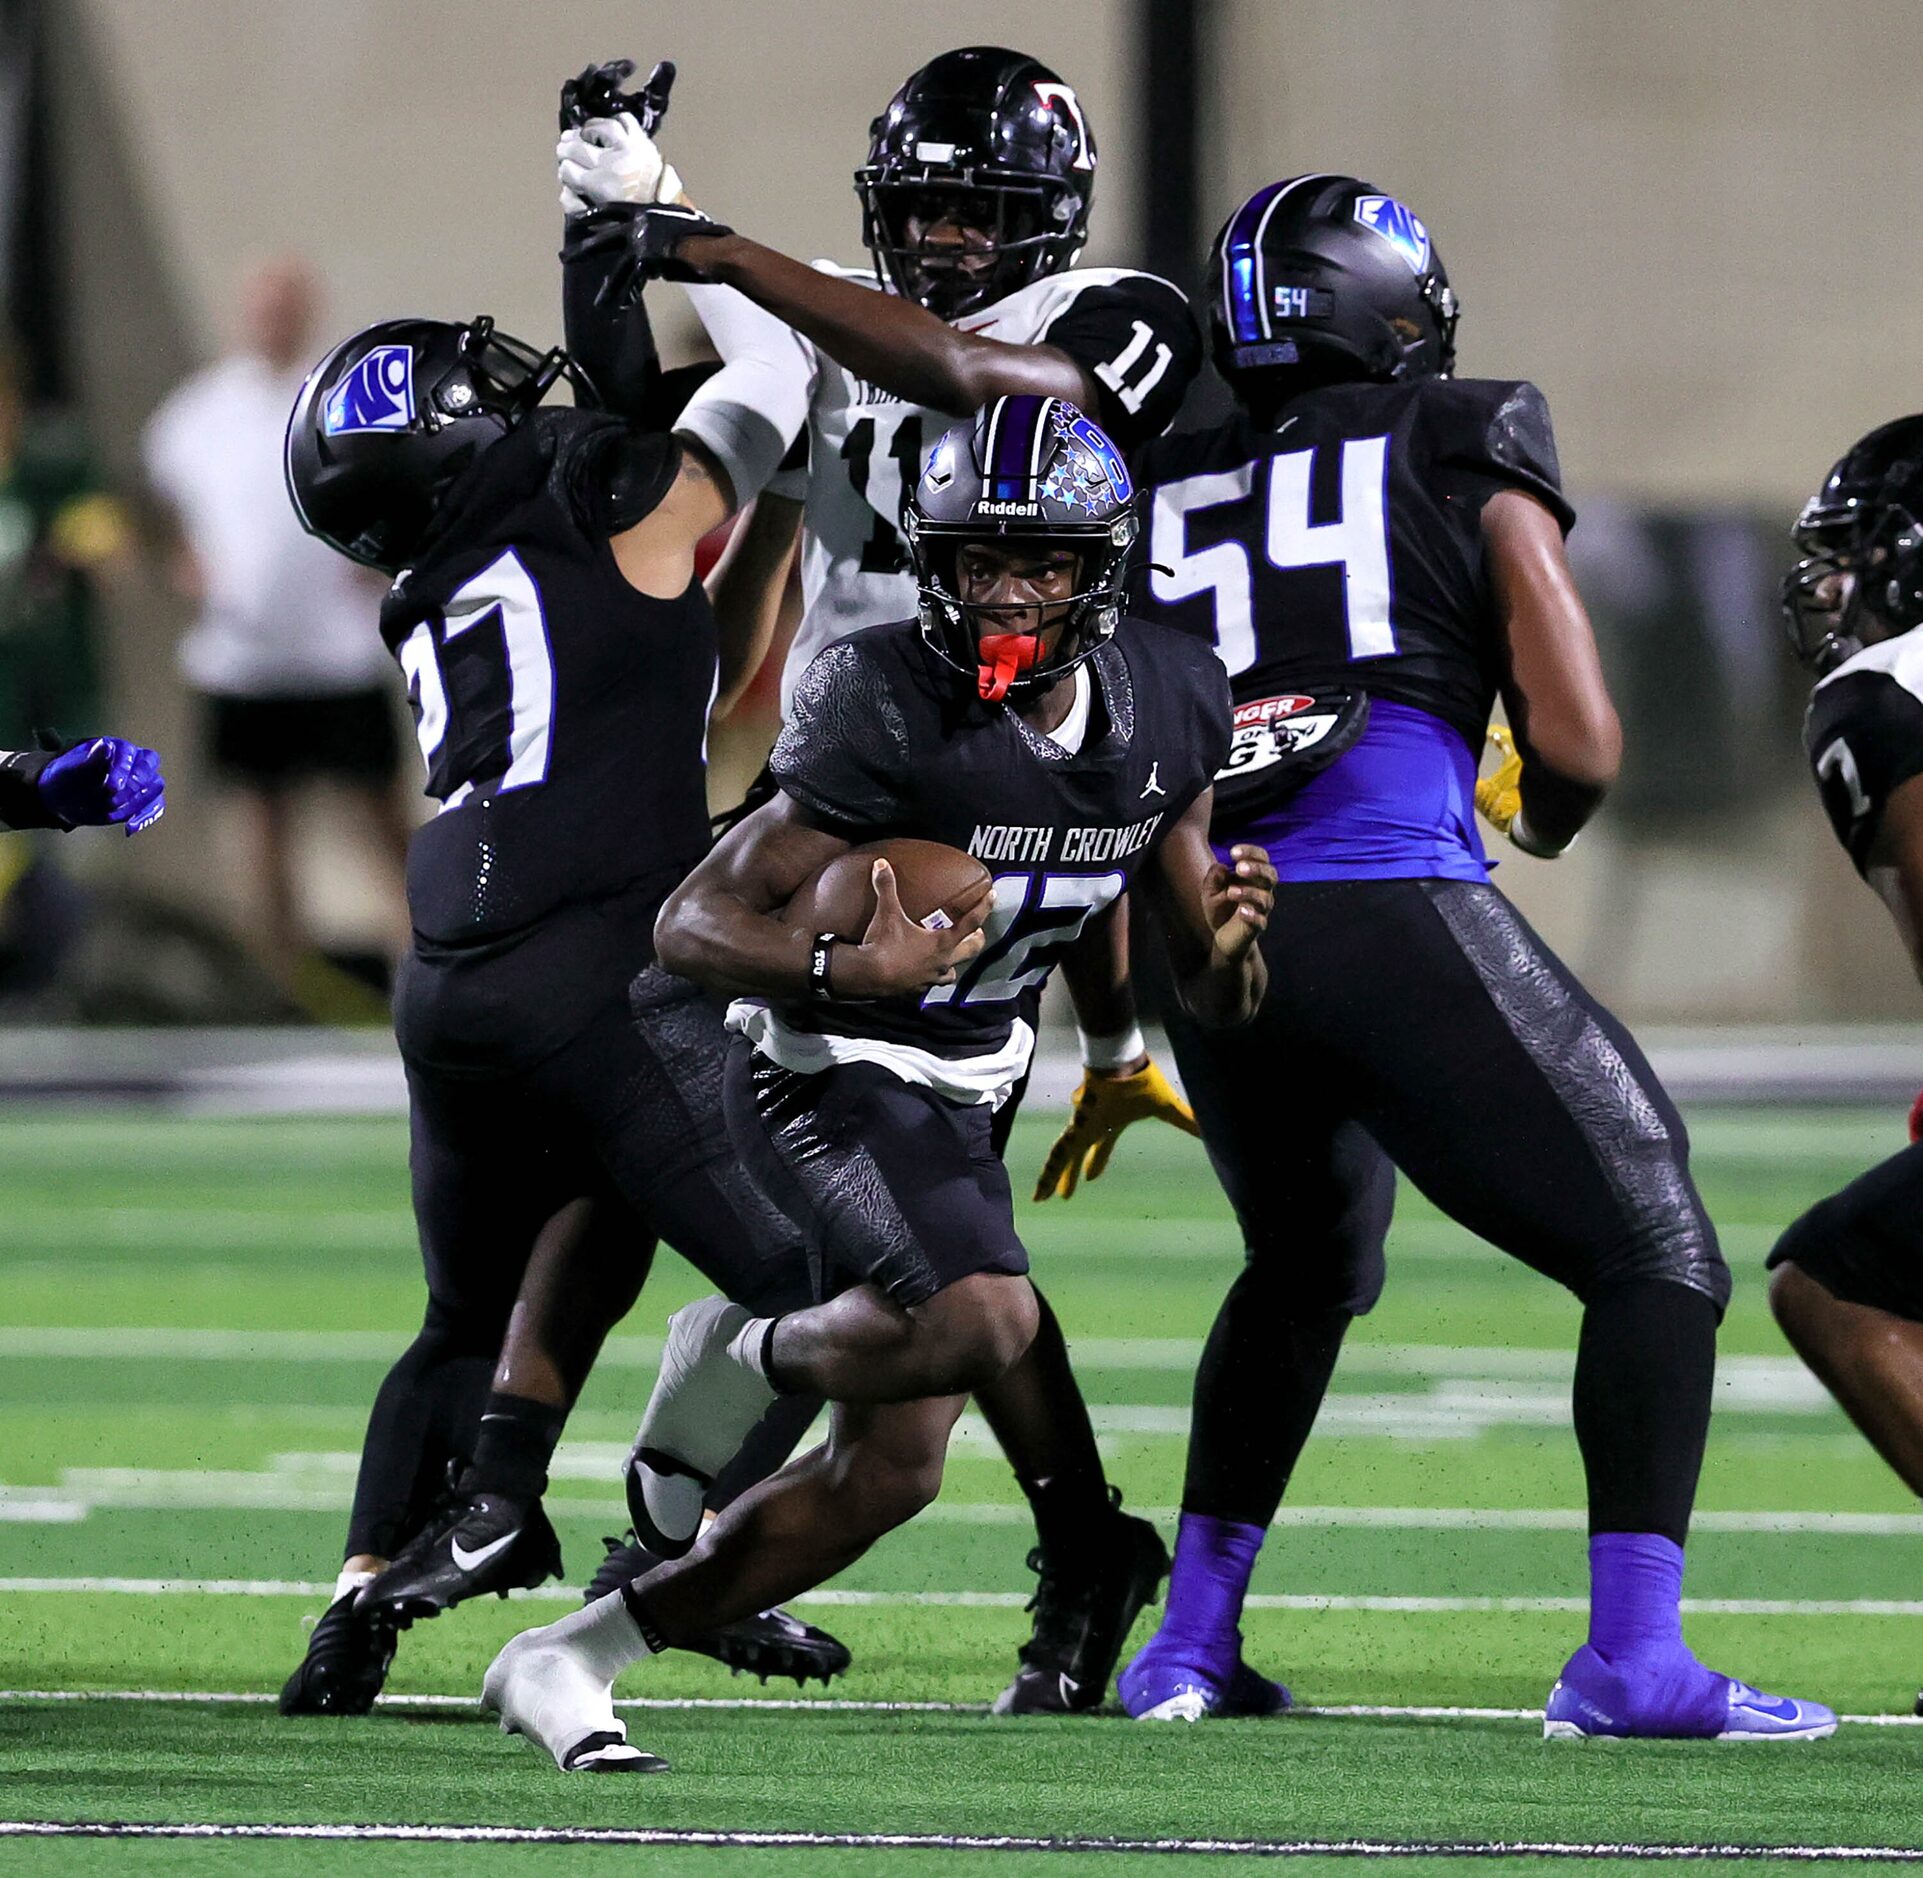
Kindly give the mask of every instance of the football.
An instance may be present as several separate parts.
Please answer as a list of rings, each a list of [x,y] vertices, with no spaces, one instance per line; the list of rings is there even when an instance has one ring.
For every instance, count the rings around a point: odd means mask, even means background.
[[[802,884],[789,901],[784,916],[788,922],[816,933],[830,932],[845,940],[860,940],[874,912],[876,897],[871,877],[872,863],[885,858],[893,867],[904,912],[926,926],[950,923],[970,906],[991,877],[980,860],[939,842],[902,838],[863,844],[835,857]]]

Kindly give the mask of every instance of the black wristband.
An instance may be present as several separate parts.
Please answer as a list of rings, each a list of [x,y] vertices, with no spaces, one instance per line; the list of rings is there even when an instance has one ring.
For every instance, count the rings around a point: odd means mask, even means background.
[[[809,962],[809,986],[811,995],[818,1000],[831,1000],[834,996],[830,982],[830,961],[832,948],[837,942],[837,936],[831,932],[816,935],[812,943]]]

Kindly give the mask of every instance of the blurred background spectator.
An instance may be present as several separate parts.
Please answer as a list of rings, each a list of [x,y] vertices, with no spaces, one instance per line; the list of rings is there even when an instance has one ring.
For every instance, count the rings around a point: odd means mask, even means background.
[[[318,345],[319,281],[303,259],[285,257],[254,266],[237,286],[235,348],[173,390],[148,422],[143,439],[144,465],[166,529],[165,554],[170,585],[198,611],[178,650],[181,673],[200,698],[203,755],[219,785],[237,799],[239,838],[248,848],[243,875],[256,895],[243,920],[270,967],[303,1005],[329,1002],[332,969],[309,945],[295,863],[295,810],[305,784],[328,782],[377,854],[391,886],[393,944],[405,937],[399,880],[409,827],[398,794],[400,751],[393,667],[375,628],[381,577],[356,568],[302,532],[286,496],[281,461],[287,413]]]

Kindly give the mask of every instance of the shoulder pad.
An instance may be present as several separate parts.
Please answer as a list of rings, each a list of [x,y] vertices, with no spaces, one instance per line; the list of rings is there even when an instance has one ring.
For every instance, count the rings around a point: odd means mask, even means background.
[[[883,829],[897,820],[909,783],[910,743],[907,723],[877,645],[865,644],[881,630],[872,628],[823,648],[801,673],[790,702],[789,717],[770,756],[770,771],[781,788],[804,807],[833,824],[859,829]]]
[[[1431,428],[1437,460],[1521,489],[1539,500],[1554,513],[1566,534],[1576,514],[1562,491],[1559,462],[1546,401],[1538,388],[1526,381],[1470,380],[1429,380],[1422,385],[1425,418]]]

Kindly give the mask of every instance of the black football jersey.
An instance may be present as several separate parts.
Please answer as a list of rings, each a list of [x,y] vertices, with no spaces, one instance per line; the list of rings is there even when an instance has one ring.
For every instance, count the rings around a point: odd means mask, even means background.
[[[1524,382],[1426,378],[1403,384],[1349,383],[1308,391],[1290,402],[1269,429],[1238,412],[1218,428],[1148,441],[1132,459],[1150,514],[1140,612],[1213,643],[1230,676],[1238,718],[1263,735],[1261,705],[1280,710],[1298,695],[1357,690],[1425,710],[1450,724],[1479,750],[1501,673],[1480,528],[1482,507],[1501,488],[1519,488],[1551,508],[1566,532],[1575,517],[1562,492],[1549,415],[1540,391]]]
[[[417,564],[399,576],[382,605],[381,633],[404,671],[437,815],[414,835],[407,884],[416,937],[438,948],[483,945],[525,930],[567,905],[601,901],[656,880],[663,894],[706,852],[705,733],[718,673],[715,622],[699,582],[671,601],[642,595],[619,572],[609,540],[650,513],[675,477],[679,450],[666,434],[635,432],[613,416],[557,407],[542,410],[480,457],[451,494],[444,517]]]
[[[1815,780],[1834,831],[1860,873],[1865,873],[1889,797],[1901,783],[1923,772],[1923,628],[1865,647],[1826,676],[1813,692],[1805,721],[1805,744]]]
[[[873,628],[827,649],[806,671],[770,764],[778,784],[816,820],[855,843],[899,836],[938,841],[977,856],[995,878],[985,948],[951,986],[933,988],[919,1001],[782,1003],[778,1015],[791,1030],[896,1043],[953,1060],[992,1056],[1007,1046],[1025,994],[1040,986],[1089,918],[1114,903],[1160,838],[1209,785],[1228,748],[1228,699],[1219,663],[1196,641],[1124,620],[1113,639],[1087,661],[1093,687],[1087,736],[1073,755],[1025,723],[1011,708],[980,702],[927,648],[914,621]]]

